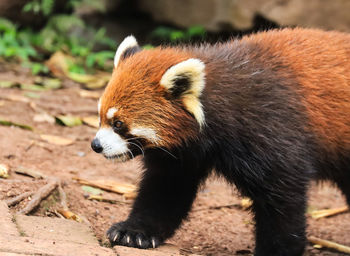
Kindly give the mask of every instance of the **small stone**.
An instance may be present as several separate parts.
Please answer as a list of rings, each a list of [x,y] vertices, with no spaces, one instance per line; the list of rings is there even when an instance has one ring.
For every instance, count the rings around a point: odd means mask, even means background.
[[[84,157],[86,155],[85,152],[79,151],[78,150],[77,155],[80,157]]]

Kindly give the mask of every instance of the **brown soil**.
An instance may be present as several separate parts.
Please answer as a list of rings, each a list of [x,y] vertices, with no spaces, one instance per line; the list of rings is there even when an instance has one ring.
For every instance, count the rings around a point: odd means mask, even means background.
[[[15,174],[13,170],[20,166],[35,169],[46,175],[58,177],[64,181],[64,189],[67,194],[67,199],[70,210],[84,217],[90,222],[95,233],[101,244],[108,244],[104,233],[112,223],[126,219],[132,203],[114,204],[87,200],[81,187],[73,178],[78,176],[87,179],[106,179],[129,183],[136,184],[142,171],[139,159],[121,164],[108,161],[90,149],[90,142],[97,129],[84,125],[71,128],[45,122],[39,123],[33,121],[33,116],[41,111],[51,114],[73,114],[81,116],[96,114],[97,100],[79,97],[77,85],[55,91],[39,92],[40,98],[36,99],[28,98],[33,104],[3,99],[10,95],[23,95],[24,91],[17,89],[0,89],[0,118],[15,122],[29,125],[35,128],[35,132],[25,130],[15,127],[0,126],[0,163],[8,164],[12,169],[9,180],[0,180],[0,199],[6,199],[26,191],[33,191],[43,185],[44,181],[38,181],[21,175]],[[219,179],[212,177],[200,191],[191,213],[188,219],[169,242],[176,245],[185,251],[206,255],[252,255],[254,244],[252,215],[238,206],[241,200],[235,189]],[[350,213],[345,213],[333,217],[321,219],[316,221],[308,217],[308,234],[350,246]],[[333,188],[328,184],[318,185],[311,185],[309,209],[321,209],[346,205],[344,199],[337,189]],[[74,144],[67,146],[57,146],[40,140],[40,133],[57,135],[75,140]],[[57,195],[51,195],[34,214],[54,216],[58,198]],[[310,244],[307,248],[307,255],[342,255],[325,249],[315,249]],[[104,191],[104,195],[122,200],[121,196]],[[24,201],[10,210],[14,211],[23,207],[28,202]],[[235,205],[230,207],[215,207],[228,205]]]

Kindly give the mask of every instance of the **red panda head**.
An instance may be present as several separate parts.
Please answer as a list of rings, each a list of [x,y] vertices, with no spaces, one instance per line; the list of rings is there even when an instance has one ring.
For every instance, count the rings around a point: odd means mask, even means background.
[[[192,138],[198,136],[200,130],[205,123],[205,119],[200,97],[205,85],[205,66],[203,62],[193,57],[189,52],[176,48],[157,48],[149,50],[141,50],[134,37],[128,36],[120,45],[116,53],[114,63],[114,69],[111,79],[104,92],[99,102],[100,129],[92,143],[92,147],[96,152],[101,153],[108,158],[114,158],[124,161],[142,152],[141,148],[162,147],[169,148],[178,146]]]

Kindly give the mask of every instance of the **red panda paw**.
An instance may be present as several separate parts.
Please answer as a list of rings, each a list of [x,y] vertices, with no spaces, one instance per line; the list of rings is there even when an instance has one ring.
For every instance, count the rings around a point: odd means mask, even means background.
[[[120,222],[112,225],[107,232],[107,236],[112,246],[119,245],[143,249],[151,248],[155,248],[159,246],[162,241],[154,236],[146,236],[144,231],[143,233],[140,229],[128,227],[127,222]]]

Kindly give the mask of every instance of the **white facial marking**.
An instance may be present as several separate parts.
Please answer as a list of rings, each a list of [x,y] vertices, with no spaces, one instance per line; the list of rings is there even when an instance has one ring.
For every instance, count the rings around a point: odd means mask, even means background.
[[[142,127],[138,127],[136,128],[132,128],[130,131],[131,134],[138,137],[144,138],[155,144],[157,144],[159,140],[159,139],[155,131],[151,128]]]
[[[112,128],[100,128],[96,135],[96,137],[99,141],[103,149],[102,153],[105,157],[110,158],[116,157],[117,156],[122,155],[128,152],[127,142],[112,130]],[[124,160],[125,156],[124,157],[120,157],[119,156],[120,160]]]
[[[115,113],[117,112],[117,108],[113,107],[109,108],[106,114],[107,119],[112,119],[113,118]]]
[[[119,46],[116,52],[114,59],[114,67],[116,68],[118,65],[120,59],[122,55],[125,51],[126,49],[131,48],[137,46],[138,46],[138,44],[134,36],[130,35],[131,36],[126,37]]]

